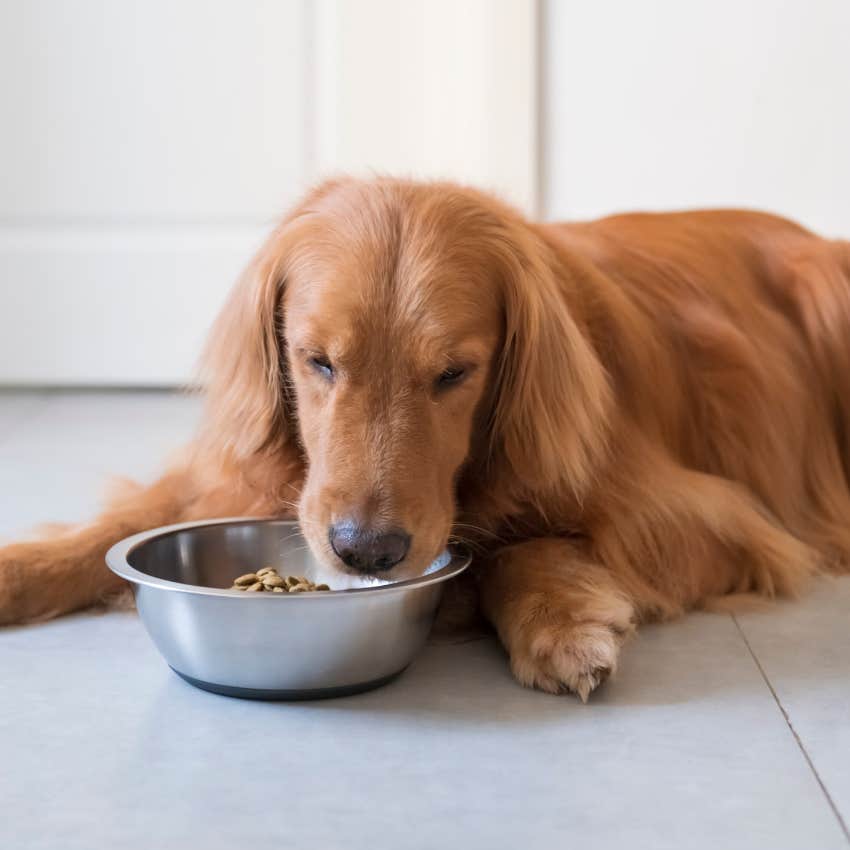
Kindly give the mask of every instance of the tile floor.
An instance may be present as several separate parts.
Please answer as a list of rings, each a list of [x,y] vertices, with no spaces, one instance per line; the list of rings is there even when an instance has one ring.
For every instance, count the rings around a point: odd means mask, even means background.
[[[296,704],[253,703],[206,694],[183,683],[161,661],[134,614],[79,615],[36,627],[0,629],[0,847],[18,850],[126,848],[399,848],[631,847],[636,848],[753,848],[827,850],[850,845],[850,579],[822,583],[800,604],[780,604],[768,612],[737,617],[700,614],[666,626],[647,628],[625,652],[621,673],[588,703],[525,691],[512,682],[499,647],[490,638],[459,644],[433,642],[402,678],[381,691],[334,701]],[[30,393],[0,392],[0,537],[11,537],[44,520],[78,520],[91,514],[106,476],[117,473],[146,478],[190,435],[198,414],[198,401],[161,393]]]

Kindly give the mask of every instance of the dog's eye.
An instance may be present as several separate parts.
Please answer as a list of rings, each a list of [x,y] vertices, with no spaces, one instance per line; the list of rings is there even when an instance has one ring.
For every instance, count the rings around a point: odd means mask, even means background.
[[[309,358],[309,362],[310,366],[327,379],[332,379],[334,375],[333,366],[327,357],[323,356],[314,356]]]
[[[450,367],[442,372],[437,379],[436,383],[439,388],[450,386],[459,383],[467,372],[463,367]]]

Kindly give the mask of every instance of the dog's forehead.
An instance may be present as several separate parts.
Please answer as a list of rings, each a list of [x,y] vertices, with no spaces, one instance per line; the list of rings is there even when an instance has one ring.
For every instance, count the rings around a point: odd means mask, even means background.
[[[368,346],[374,340],[396,341],[407,346],[417,344],[439,348],[455,345],[467,338],[485,335],[494,325],[498,312],[497,297],[484,256],[472,257],[458,250],[451,240],[425,240],[397,229],[391,234],[386,229],[352,238],[338,233],[303,247],[296,268],[286,285],[285,305],[289,326],[296,322],[306,335],[324,339],[349,340],[352,345]]]

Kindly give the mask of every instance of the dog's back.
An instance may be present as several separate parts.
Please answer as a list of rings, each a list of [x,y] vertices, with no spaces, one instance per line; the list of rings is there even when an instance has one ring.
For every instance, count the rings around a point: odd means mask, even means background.
[[[730,210],[660,214],[626,214],[588,223],[549,226],[545,230],[572,256],[581,256],[592,264],[581,299],[596,346],[616,384],[619,396],[644,432],[659,440],[685,466],[745,483],[784,524],[810,542],[846,560],[850,550],[850,243],[823,239],[792,222],[764,213]]]

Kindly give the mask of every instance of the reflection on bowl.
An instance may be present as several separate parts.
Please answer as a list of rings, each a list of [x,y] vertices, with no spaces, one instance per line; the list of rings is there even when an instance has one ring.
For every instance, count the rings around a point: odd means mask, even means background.
[[[198,687],[233,696],[267,699],[308,699],[348,694],[383,685],[404,670],[426,641],[445,581],[458,575],[469,565],[469,555],[456,549],[445,551],[420,578],[395,582],[361,578],[332,571],[312,555],[294,520],[225,519],[188,523],[160,528],[129,537],[112,547],[106,557],[109,568],[132,584],[141,620],[163,657],[180,676]],[[275,567],[281,575],[295,575],[332,586],[329,592],[289,594],[253,593],[230,589],[235,577],[265,566]]]

